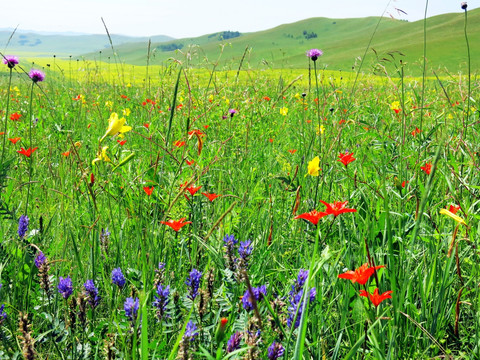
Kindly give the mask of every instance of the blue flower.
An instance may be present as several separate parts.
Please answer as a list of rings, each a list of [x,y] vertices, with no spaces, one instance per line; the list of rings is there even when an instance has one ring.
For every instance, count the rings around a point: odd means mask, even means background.
[[[304,269],[300,269],[299,273],[297,277],[297,284],[298,288],[302,288],[304,285],[308,277],[309,271]]]
[[[196,269],[193,269],[190,273],[185,283],[190,289],[189,288],[189,293],[188,297],[193,301],[196,297],[198,295],[198,291],[200,283],[200,280],[202,276],[202,273]]]
[[[196,337],[198,334],[197,330],[198,330],[197,326],[191,320],[187,323],[186,327],[185,332],[183,336],[183,340],[185,340],[194,341]]]
[[[239,255],[242,259],[246,261],[251,254],[253,250],[253,248],[251,245],[251,240],[246,240],[248,241],[241,242],[238,250]]]
[[[7,315],[5,311],[4,312],[5,304],[2,304],[0,307],[0,325],[2,324],[7,317]]]
[[[253,301],[251,297],[250,291],[247,289],[242,298],[243,308],[249,311],[253,309]],[[261,301],[266,294],[266,287],[267,286],[263,285],[257,288],[252,288],[252,292],[254,297],[257,302]]]
[[[24,215],[21,215],[19,220],[18,227],[18,234],[20,238],[23,238],[28,230],[29,220],[28,216]]]
[[[47,260],[46,256],[42,253],[44,252],[39,251],[35,258],[34,262],[36,267],[37,267],[39,270],[42,266]]]
[[[124,306],[125,314],[130,321],[135,321],[138,313],[139,307],[139,300],[137,297],[134,299],[130,297],[124,302]]]
[[[121,268],[116,268],[112,270],[111,277],[112,283],[116,285],[120,288],[123,288],[126,282],[126,280],[121,270]]]
[[[227,352],[229,353],[239,349],[240,347],[240,342],[242,338],[242,333],[238,332],[235,332],[230,338],[227,343]]]
[[[87,280],[84,284],[84,288],[87,295],[88,301],[90,305],[94,308],[98,306],[101,299],[98,294],[98,290],[95,286],[93,280]]]
[[[274,341],[268,349],[268,359],[271,360],[275,360],[283,356],[284,354],[284,349],[281,343],[278,343]]]
[[[157,288],[156,292],[158,296],[154,295],[155,301],[153,302],[153,306],[157,308],[157,315],[160,321],[166,311],[166,308],[169,302],[170,287],[168,286],[164,287],[163,289],[162,285],[158,285]]]
[[[65,278],[61,277],[59,278],[58,291],[62,296],[64,299],[68,299],[73,292],[72,280],[69,276]]]

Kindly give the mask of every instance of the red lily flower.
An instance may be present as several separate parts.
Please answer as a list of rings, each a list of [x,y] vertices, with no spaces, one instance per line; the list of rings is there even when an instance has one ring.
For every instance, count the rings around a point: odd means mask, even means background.
[[[194,187],[196,186],[192,185],[188,188],[185,189],[193,196],[202,186]]]
[[[411,133],[412,136],[416,136],[417,134],[421,133],[421,130],[416,127],[415,130],[414,129]]]
[[[369,267],[367,263],[364,264],[354,271],[351,270],[344,273],[338,275],[338,278],[347,279],[351,280],[353,285],[356,282],[364,286],[372,274],[373,275],[376,270],[380,268],[384,268],[386,266],[382,265],[373,267]]]
[[[217,194],[211,193],[202,192],[203,195],[207,197],[210,201],[211,202],[218,197],[222,196]]]
[[[181,219],[176,221],[172,220],[165,221],[161,221],[161,223],[170,227],[175,231],[177,232],[184,226],[193,222],[190,221],[184,222],[185,218],[181,218]]]
[[[320,219],[328,214],[323,212],[319,212],[315,210],[315,209],[310,212],[298,215],[293,219],[304,219],[311,222],[312,224],[317,225]]]
[[[298,150],[295,149],[291,149],[293,150],[288,150],[289,153],[293,154]]]
[[[62,154],[64,157],[68,157],[70,155],[70,151],[65,151],[67,152],[63,152]]]
[[[8,140],[12,142],[14,144],[15,144],[22,139],[19,137],[15,137],[17,138],[9,138]]]
[[[336,201],[332,204],[327,203],[321,200],[319,201],[327,207],[326,211],[326,215],[330,215],[331,214],[335,216],[333,217],[336,217],[340,214],[345,213],[354,212],[358,211],[356,209],[352,209],[346,208],[345,207],[348,202],[349,201],[342,202]]]
[[[148,129],[149,129],[150,125],[149,123],[144,123],[143,126]]]
[[[353,157],[353,153],[344,152],[346,153],[341,153],[340,152],[338,161],[342,162],[342,165],[343,163],[346,168],[348,164],[356,160],[357,159]]]
[[[33,148],[29,148],[26,150],[23,148],[22,147],[20,151],[17,151],[18,153],[23,155],[27,157],[30,157],[32,153],[36,151],[39,148],[37,147]]]
[[[149,196],[153,193],[154,187],[152,186],[150,187],[143,187],[143,189],[148,196]]]
[[[16,112],[10,115],[10,119],[13,121],[19,121],[22,115],[20,113],[16,113]]]
[[[394,291],[388,291],[380,295],[378,292],[378,288],[376,288],[373,293],[374,294],[371,294],[364,290],[360,290],[360,294],[359,295],[364,297],[368,297],[374,306],[377,307],[380,303],[386,299],[390,298],[391,300],[391,295]]]
[[[454,205],[450,205],[449,210],[451,213],[456,214],[460,208],[460,206]]]
[[[205,136],[205,134],[199,130],[195,129],[193,130],[188,132],[188,135],[191,135],[195,134],[201,137]]]
[[[174,143],[173,145],[179,148],[185,145],[185,141],[181,141],[179,140],[175,142]]]
[[[193,160],[186,160],[187,165],[189,166],[193,165],[195,161]]]
[[[426,163],[425,165],[420,168],[428,175],[430,175],[431,171],[432,165],[431,163]]]
[[[117,140],[117,143],[120,143],[118,144],[122,146],[128,141],[126,139],[122,140]]]

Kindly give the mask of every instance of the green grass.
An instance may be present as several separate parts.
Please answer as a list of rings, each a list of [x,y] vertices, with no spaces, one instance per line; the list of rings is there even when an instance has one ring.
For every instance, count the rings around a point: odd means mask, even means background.
[[[206,35],[194,38],[172,40],[171,43],[180,44],[184,46],[181,50],[164,52],[156,48],[162,44],[152,42],[151,64],[168,64],[170,59],[177,59],[185,64],[201,67],[210,66],[220,59],[217,69],[236,69],[246,48],[249,48],[245,61],[244,67],[257,69],[280,68],[305,68],[309,65],[304,53],[311,48],[321,48],[324,52],[320,66],[332,70],[341,70],[345,71],[358,70],[359,61],[379,20],[380,25],[368,50],[363,71],[370,72],[375,69],[381,75],[381,69],[377,65],[386,66],[388,72],[392,73],[401,60],[410,65],[406,70],[408,75],[420,75],[423,70],[421,63],[423,56],[423,21],[408,22],[387,18],[370,17],[355,19],[343,19],[313,18],[263,31],[242,34],[242,36],[224,41],[219,41],[217,36],[210,37]],[[464,13],[434,16],[427,19],[427,57],[430,69],[434,69],[443,74],[447,72],[453,73],[466,72],[466,61],[464,55],[466,51],[463,30]],[[147,42],[114,46],[122,60],[129,64],[146,65]],[[480,8],[468,12],[472,64],[473,68],[479,68],[480,49],[472,44],[480,43]],[[319,37],[306,40],[303,34],[303,30],[316,33]],[[98,59],[98,53],[84,56],[89,59]]]
[[[479,190],[478,101],[480,86],[474,73],[471,85],[472,108],[468,109],[466,76],[427,78],[425,91],[417,80],[363,74],[353,88],[356,73],[319,71],[317,92],[313,73],[302,69],[252,70],[247,55],[244,71],[237,72],[239,62],[229,70],[187,67],[172,62],[166,66],[132,67],[122,62],[60,60],[46,67],[47,59],[34,59],[35,65],[45,66],[47,79],[34,86],[24,72],[33,61],[21,58],[8,89],[9,73],[5,66],[0,74],[0,101],[3,110],[0,117],[7,139],[20,138],[19,142],[6,141],[5,156],[0,159],[0,302],[7,317],[0,316],[0,359],[16,359],[34,348],[36,359],[173,359],[177,358],[214,359],[266,358],[272,342],[281,343],[287,359],[428,359],[439,358],[472,359],[480,356],[478,227]],[[337,201],[356,212],[325,215],[316,224],[296,217],[314,210],[327,211],[322,201],[332,204]],[[363,286],[337,276],[365,264],[381,266]],[[394,292],[377,307],[359,292],[376,290]],[[60,278],[71,277],[74,293],[65,300],[57,290]],[[159,284],[170,289],[165,308],[153,307]],[[87,279],[93,280],[101,298],[94,309],[87,300],[95,300],[83,287]],[[129,128],[107,131],[113,111],[124,117]],[[198,296],[186,282],[193,268],[202,273]],[[455,204],[466,226],[439,212]],[[119,267],[127,280],[123,288],[112,283],[111,273]],[[19,216],[27,214],[30,220],[25,237],[18,234]],[[227,354],[227,341],[237,332],[241,334],[238,349]],[[129,317],[127,298],[138,299],[137,314]],[[183,219],[188,223],[177,232],[164,223]],[[338,154],[351,152],[356,160],[344,166]],[[320,171],[308,176],[310,162],[318,156]],[[48,265],[34,266],[39,250],[47,256]],[[38,148],[29,158],[19,153],[20,148]],[[217,331],[221,318],[228,319],[223,334]],[[202,192],[222,195],[211,202]],[[194,195],[185,186],[202,186]],[[192,322],[199,329],[192,342]],[[21,114],[19,121],[9,120],[12,113]],[[250,239],[251,253],[241,251]],[[29,326],[18,318],[26,313]],[[246,303],[251,292],[259,298]],[[297,56],[304,60],[305,46]]]

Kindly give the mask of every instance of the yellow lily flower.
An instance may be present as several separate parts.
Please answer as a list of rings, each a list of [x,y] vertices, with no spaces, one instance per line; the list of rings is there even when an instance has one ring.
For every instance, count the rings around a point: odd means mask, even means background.
[[[320,159],[317,155],[315,158],[308,163],[308,172],[305,176],[309,175],[314,176],[319,176],[319,172],[321,169],[319,166]]]
[[[288,108],[284,107],[283,107],[279,109],[280,114],[284,116],[286,116],[288,113]]]
[[[448,216],[453,219],[460,224],[467,225],[464,219],[460,217],[446,209],[441,209],[440,212],[440,214],[443,214]]]
[[[126,121],[125,117],[119,118],[117,113],[112,113],[108,121],[109,121],[109,125],[106,132],[102,138],[100,140],[101,143],[107,136],[117,135],[118,134],[122,134],[131,130],[132,130],[132,127],[128,126],[124,126],[124,125]]]

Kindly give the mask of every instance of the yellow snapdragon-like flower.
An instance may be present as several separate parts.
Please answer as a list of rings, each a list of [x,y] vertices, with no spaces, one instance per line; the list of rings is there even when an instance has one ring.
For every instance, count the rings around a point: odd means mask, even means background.
[[[325,130],[325,126],[324,125],[320,125],[317,129],[317,135],[324,134]]]
[[[320,160],[318,156],[315,157],[315,158],[311,160],[308,164],[308,172],[305,176],[309,175],[314,176],[319,176],[319,172],[321,169],[319,166]]]
[[[395,101],[390,104],[390,109],[393,110],[400,109],[400,103],[399,101]]]
[[[467,225],[464,219],[455,214],[450,211],[446,209],[441,209],[439,213],[447,216],[453,219],[460,224]]]
[[[122,114],[125,116],[129,116],[131,114],[131,110],[128,108],[126,108],[122,110]]]
[[[284,107],[283,107],[279,109],[280,114],[284,116],[286,116],[288,113],[288,108]]]
[[[112,113],[108,121],[109,121],[109,125],[106,132],[102,138],[100,140],[101,143],[107,136],[121,135],[133,129],[132,128],[132,127],[124,125],[126,121],[125,117],[119,118],[117,113]]]
[[[112,163],[111,162],[111,161],[107,154],[108,146],[104,146],[97,154],[97,158],[96,158],[92,161],[92,165],[99,161],[104,161]]]

